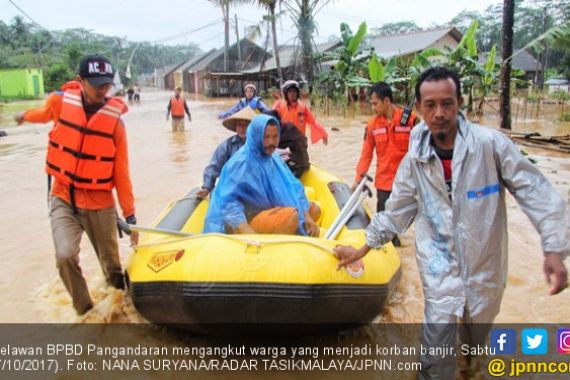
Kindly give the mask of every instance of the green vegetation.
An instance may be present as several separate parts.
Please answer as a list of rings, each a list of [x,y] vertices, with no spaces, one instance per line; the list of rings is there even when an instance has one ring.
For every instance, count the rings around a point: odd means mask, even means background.
[[[0,21],[0,68],[18,68],[39,67],[44,70],[46,86],[46,91],[51,91],[58,88],[62,83],[73,78],[77,69],[80,58],[85,54],[99,53],[108,57],[119,69],[122,75],[125,71],[129,57],[135,47],[137,48],[131,67],[132,78],[136,78],[137,74],[153,72],[157,68],[183,61],[192,57],[200,52],[199,47],[194,44],[171,46],[156,45],[148,42],[144,42],[139,44],[116,37],[105,36],[85,29],[80,28],[49,32],[26,22],[21,16],[15,16],[9,24]],[[129,79],[122,76],[123,82],[128,83]]]
[[[570,94],[567,92],[561,90],[557,90],[550,94],[550,97],[557,100],[561,102],[565,102],[570,100]]]
[[[370,82],[362,77],[366,75],[368,61],[370,60],[370,52],[363,53],[360,47],[366,35],[367,29],[367,24],[363,22],[359,27],[355,35],[348,25],[343,22],[340,26],[342,41],[342,45],[335,50],[319,58],[324,61],[331,61],[336,62],[333,68],[328,71],[322,73],[316,78],[318,85],[318,91],[324,95],[331,98],[335,104],[345,104],[353,99],[349,90],[359,87],[368,86]]]
[[[411,104],[414,99],[414,88],[421,72],[434,64],[443,64],[457,70],[462,81],[462,88],[467,100],[465,104],[466,112],[481,116],[486,96],[496,89],[498,76],[498,66],[495,62],[496,46],[493,46],[485,61],[479,59],[480,52],[476,44],[478,22],[474,21],[456,48],[452,49],[448,47],[443,51],[433,48],[416,54],[400,57],[393,57],[387,60],[379,58],[375,53],[364,48],[362,42],[366,36],[366,24],[362,22],[357,33],[353,34],[349,27],[344,23],[340,25],[343,45],[320,59],[327,61],[335,62],[333,67],[319,76],[317,80],[320,95],[332,99],[337,106],[346,105],[360,89],[378,81],[386,81],[395,91],[395,102],[402,104]]]

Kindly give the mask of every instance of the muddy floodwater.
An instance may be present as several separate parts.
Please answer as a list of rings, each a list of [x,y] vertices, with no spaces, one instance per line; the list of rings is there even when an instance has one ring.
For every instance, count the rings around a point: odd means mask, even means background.
[[[0,165],[2,172],[0,183],[0,295],[0,322],[116,322],[143,321],[133,307],[125,293],[106,287],[95,255],[85,235],[81,245],[81,265],[96,304],[95,308],[83,317],[76,316],[69,297],[57,275],[48,216],[46,175],[43,170],[47,137],[51,124],[15,126],[12,117],[16,111],[41,104],[36,101],[9,104],[0,106],[0,130],[5,130],[9,135],[0,139]],[[170,96],[169,92],[143,89],[141,105],[132,105],[129,113],[124,118],[128,133],[130,165],[136,200],[136,214],[140,225],[149,225],[169,201],[182,197],[190,188],[200,186],[202,172],[216,146],[230,134],[216,118],[217,113],[235,103],[233,99],[209,99],[199,96],[188,96],[193,121],[186,124],[186,132],[173,134],[165,119],[167,102]],[[542,253],[539,237],[526,216],[521,211],[511,195],[507,195],[509,222],[509,268],[508,285],[497,322],[568,322],[570,317],[570,291],[550,297],[542,270]],[[369,116],[359,115],[346,118],[316,114],[329,132],[329,146],[318,144],[310,147],[310,156],[314,163],[352,183],[366,121]],[[403,265],[403,277],[386,310],[377,320],[397,322],[421,322],[423,312],[423,297],[415,259],[412,228],[403,238],[404,246],[400,249]],[[570,163],[567,156],[539,149],[523,148],[538,161],[537,165],[567,201],[570,187]],[[570,124],[540,118],[532,119],[518,120],[514,130],[538,131],[553,135],[570,134]],[[121,258],[124,263],[130,252],[127,237],[120,241]],[[498,124],[496,113],[489,107],[484,123],[494,126]],[[559,113],[555,106],[547,106],[547,115]],[[370,206],[375,205],[375,200],[370,199]]]

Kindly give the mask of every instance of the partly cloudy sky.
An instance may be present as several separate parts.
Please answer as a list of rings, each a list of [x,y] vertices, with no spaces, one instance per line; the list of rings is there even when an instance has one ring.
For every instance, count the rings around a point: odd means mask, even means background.
[[[93,1],[71,0],[0,0],[0,19],[7,23],[15,16],[23,14],[13,5],[15,4],[40,25],[50,30],[58,30],[80,27],[102,34],[124,37],[132,41],[166,41],[170,44],[198,43],[203,50],[223,46],[223,29],[221,10],[206,0],[97,0]],[[339,24],[345,22],[355,29],[361,21],[366,21],[370,28],[389,22],[412,20],[422,27],[445,23],[464,9],[482,11],[490,5],[500,3],[500,0],[434,0],[430,1],[412,0],[387,1],[382,0],[336,0],[323,8],[316,18],[319,29],[317,42],[326,41],[330,35],[339,35]],[[262,10],[254,5],[243,5],[229,9],[232,17],[237,14],[240,33],[242,36],[244,27],[255,24],[261,20]],[[296,34],[291,20],[285,16],[279,23],[279,33],[280,42],[285,43],[294,39]],[[231,35],[231,42],[235,41],[235,35]]]

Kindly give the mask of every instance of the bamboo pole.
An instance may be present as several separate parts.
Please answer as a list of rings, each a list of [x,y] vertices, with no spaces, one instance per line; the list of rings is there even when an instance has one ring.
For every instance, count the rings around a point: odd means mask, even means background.
[[[517,124],[519,111],[520,105],[520,98],[517,98],[517,104],[515,114],[515,124]]]

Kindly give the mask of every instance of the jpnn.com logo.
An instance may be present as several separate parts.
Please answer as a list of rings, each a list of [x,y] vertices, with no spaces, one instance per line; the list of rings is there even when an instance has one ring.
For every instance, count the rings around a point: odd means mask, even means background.
[[[523,329],[521,335],[521,344],[523,353],[529,355],[543,355],[547,353],[548,349],[548,334],[546,330],[538,328],[531,329]]]
[[[516,331],[512,329],[496,329],[491,331],[491,347],[495,355],[500,355],[502,354],[511,355],[515,354],[516,350]]]

